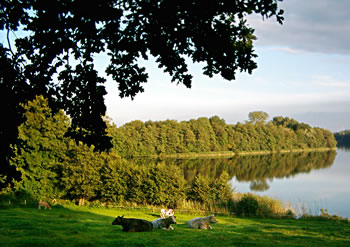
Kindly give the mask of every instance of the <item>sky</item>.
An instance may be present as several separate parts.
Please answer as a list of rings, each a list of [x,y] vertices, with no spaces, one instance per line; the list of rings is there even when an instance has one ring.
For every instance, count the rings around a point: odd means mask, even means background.
[[[169,119],[181,121],[217,115],[229,124],[247,121],[248,113],[254,111],[266,111],[271,118],[277,116],[292,117],[298,121],[307,123],[315,127],[325,128],[334,132],[350,128],[350,81],[348,73],[350,69],[350,1],[346,0],[285,0],[279,5],[285,12],[285,20],[282,26],[273,18],[264,20],[258,15],[248,17],[248,21],[258,39],[254,44],[257,55],[258,69],[254,70],[252,74],[244,73],[238,74],[235,81],[227,81],[218,76],[211,78],[202,75],[203,64],[190,64],[189,70],[194,77],[191,89],[172,83],[170,77],[157,67],[153,60],[143,61],[149,74],[149,81],[144,86],[145,92],[137,95],[134,100],[127,98],[121,99],[118,95],[117,85],[109,79],[106,85],[108,94],[105,98],[107,109],[107,115],[112,118],[118,127],[133,120],[151,121],[159,121]]]

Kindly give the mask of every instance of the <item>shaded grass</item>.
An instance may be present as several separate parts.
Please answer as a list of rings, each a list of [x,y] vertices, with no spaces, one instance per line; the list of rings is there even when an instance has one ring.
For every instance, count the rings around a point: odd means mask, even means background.
[[[210,246],[332,246],[350,246],[350,224],[331,220],[303,219],[298,220],[290,219],[235,218],[224,216],[217,216],[219,223],[214,225],[212,231],[198,230],[188,228],[185,223],[195,215],[177,214],[177,224],[174,231],[166,231],[155,228],[152,232],[130,233],[124,233],[121,226],[112,226],[111,223],[116,215],[124,215],[130,217],[141,218],[151,221],[158,217],[158,213],[150,210],[137,210],[94,208],[71,206],[64,208],[54,208],[50,210],[40,210],[33,208],[20,208],[0,209],[0,246],[87,246]]]

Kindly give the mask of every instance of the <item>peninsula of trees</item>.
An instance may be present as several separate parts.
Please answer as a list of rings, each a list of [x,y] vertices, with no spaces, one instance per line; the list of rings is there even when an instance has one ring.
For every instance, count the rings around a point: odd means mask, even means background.
[[[229,152],[233,153],[254,152],[276,152],[286,150],[298,150],[327,148],[331,149],[336,147],[336,142],[333,133],[325,129],[310,126],[287,117],[277,116],[267,123],[268,114],[264,112],[252,112],[248,114],[249,120],[244,123],[231,124],[227,124],[224,119],[214,116],[210,118],[204,117],[179,122],[174,120],[158,121],[132,121],[118,128],[114,125],[109,124],[108,130],[113,142],[113,151],[123,157],[127,157],[147,155],[164,155],[188,153]]]

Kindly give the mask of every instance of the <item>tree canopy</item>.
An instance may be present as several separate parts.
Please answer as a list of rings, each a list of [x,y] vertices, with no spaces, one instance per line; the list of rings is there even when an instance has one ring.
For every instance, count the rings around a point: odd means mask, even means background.
[[[171,76],[173,82],[182,83],[190,88],[192,76],[188,70],[186,57],[193,62],[204,62],[203,73],[211,77],[217,73],[227,80],[234,80],[237,71],[252,72],[257,66],[253,47],[254,31],[246,22],[246,16],[254,13],[266,18],[275,17],[280,24],[283,20],[283,10],[278,9],[278,0],[221,0],[204,2],[199,0],[109,0],[103,1],[61,0],[39,1],[20,0],[3,0],[0,4],[0,34],[6,36],[8,42],[0,45],[0,99],[11,99],[0,103],[2,116],[7,116],[7,122],[0,125],[1,152],[4,152],[2,163],[7,163],[11,153],[9,146],[13,144],[18,135],[17,128],[23,121],[18,105],[34,99],[36,95],[42,95],[49,99],[49,103],[54,112],[63,109],[72,119],[69,135],[90,145],[94,144],[97,150],[105,150],[111,147],[110,139],[106,135],[106,125],[102,118],[107,110],[104,101],[106,76],[110,77],[118,83],[121,97],[133,97],[144,90],[142,84],[147,82],[148,76],[145,68],[140,65],[140,60],[151,56],[155,58],[158,66]],[[107,75],[102,75],[97,69],[95,59],[97,54],[105,54],[109,60],[104,66]]]
[[[291,118],[279,116],[268,122],[262,121],[269,115],[264,112],[256,112],[263,116],[252,121],[250,112],[248,116],[250,120],[244,123],[230,124],[226,124],[225,120],[215,116],[210,118],[204,117],[178,122],[174,120],[158,121],[153,122],[149,121],[144,123],[138,120],[127,123],[118,128],[112,124],[108,124],[108,133],[112,138],[113,146],[112,151],[124,157],[128,157],[150,155],[159,155],[159,156],[188,153],[227,152],[225,151],[237,153],[257,151],[259,152],[272,151],[309,149],[326,148],[336,148],[336,141],[332,132],[322,128],[312,127],[307,124],[299,122]]]
[[[249,121],[255,124],[258,123],[263,123],[267,120],[269,116],[268,113],[261,111],[253,111],[255,112],[250,112],[248,115]]]

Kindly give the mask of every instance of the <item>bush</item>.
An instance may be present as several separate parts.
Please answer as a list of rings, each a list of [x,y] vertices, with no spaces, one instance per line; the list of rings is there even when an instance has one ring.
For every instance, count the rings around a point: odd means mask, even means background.
[[[243,216],[252,216],[256,215],[259,205],[257,200],[254,196],[250,194],[247,194],[242,197],[242,199],[238,202],[237,207],[237,214]]]
[[[14,192],[1,192],[0,195],[0,203],[1,207],[17,207],[26,206],[33,207],[37,206],[37,200],[34,199],[32,195],[27,192],[23,190],[18,190]]]

